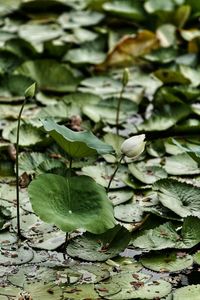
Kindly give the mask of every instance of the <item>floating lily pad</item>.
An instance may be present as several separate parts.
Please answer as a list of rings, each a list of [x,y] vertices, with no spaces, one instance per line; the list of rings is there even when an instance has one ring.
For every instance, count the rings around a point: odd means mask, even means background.
[[[37,282],[35,283],[25,284],[24,289],[27,293],[28,291],[32,297],[36,299],[50,300],[51,299],[56,300],[60,298],[62,294],[62,291],[60,287],[56,286],[54,286],[56,285],[51,283],[49,284],[45,284],[42,282]]]
[[[200,251],[196,252],[193,256],[194,262],[200,265]]]
[[[42,131],[35,127],[30,124],[22,124],[20,127],[19,145],[25,147],[32,146],[37,144],[43,141],[45,137],[44,133]],[[4,129],[3,134],[4,138],[8,139],[10,142],[15,143],[16,143],[17,133],[17,124],[12,124],[11,126]]]
[[[196,162],[186,153],[181,153],[183,154],[179,154],[172,156],[166,157],[165,161],[165,165],[164,167],[167,173],[171,175],[192,175],[199,174],[200,172],[200,170],[197,162]]]
[[[141,3],[136,1],[137,2],[133,2],[130,0],[128,0],[125,2],[124,3],[118,0],[115,0],[111,2],[107,2],[103,5],[103,9],[107,12],[111,13],[119,17],[126,18],[133,21],[139,21],[144,20],[145,16],[145,12]]]
[[[136,287],[141,284],[139,283],[140,284],[135,283],[136,289],[134,290],[130,288],[128,289],[130,290],[123,290],[120,293],[109,297],[108,299],[119,299],[118,297],[120,297],[120,299],[145,299],[154,299],[157,297],[163,297],[167,295],[171,292],[171,284],[163,280],[157,280],[155,281],[149,282],[142,285],[138,288]],[[134,287],[134,282],[133,285]]]
[[[40,90],[46,91],[63,92],[68,92],[75,91],[77,85],[79,81],[79,79],[75,77],[70,69],[63,65],[53,60],[36,60],[34,61],[27,61],[20,66],[17,71],[18,73],[29,77],[36,81]],[[47,36],[47,32],[45,32],[45,36]],[[35,31],[35,24],[34,29]]]
[[[146,184],[151,184],[162,178],[166,178],[167,177],[167,173],[166,172],[162,167],[158,166],[145,166],[147,165],[143,162],[139,162],[141,163],[133,164],[133,163],[128,166],[129,169],[133,176],[135,177],[142,182]]]
[[[32,249],[26,246],[22,246],[18,248],[17,246],[15,247],[5,248],[1,250],[0,257],[0,264],[7,266],[14,265],[19,265],[24,264],[32,260],[33,256],[33,252]]]
[[[115,206],[114,211],[115,218],[123,222],[138,222],[142,221],[143,211],[141,207],[141,206],[136,203],[133,202],[129,204],[123,204]]]
[[[104,154],[108,153],[113,152],[113,148],[110,146],[104,143],[95,136],[89,131],[79,132],[75,132],[64,126],[56,124],[54,121],[50,120],[42,121],[45,131],[49,133],[52,137],[71,157],[83,157],[98,154]]]
[[[178,215],[182,217],[192,216],[196,216],[200,218],[200,188],[193,186],[189,184],[178,182],[177,180],[169,179],[163,179],[161,180],[160,180],[154,184],[153,189],[158,191],[158,194],[159,200],[164,206],[168,208],[174,212]]]
[[[200,284],[196,285],[189,285],[178,289],[174,292],[173,297],[174,300],[186,300],[190,299],[195,300],[199,300],[200,290]]]
[[[92,177],[96,182],[105,187],[107,187],[110,179],[116,167],[116,165],[107,165],[103,163],[101,163],[97,165],[83,167],[82,170],[84,174]],[[128,171],[127,167],[121,165],[118,170],[111,184],[110,188],[113,189],[118,189],[126,186],[125,179],[127,179],[128,175]]]
[[[199,231],[200,219],[193,217],[188,217],[184,220],[181,232],[177,232],[177,228],[173,223],[169,222],[163,224],[159,226],[152,229],[146,230],[135,237],[133,235],[132,241],[133,245],[140,248],[150,250],[159,250],[169,248],[185,249],[194,247],[196,245],[200,242],[200,229]]]
[[[86,234],[77,237],[71,240],[67,248],[67,252],[70,256],[89,261],[104,261],[110,258],[117,256],[128,244],[130,240],[130,233],[124,228],[119,225],[112,229],[101,235],[94,235],[86,233]]]
[[[64,296],[68,298],[66,299],[96,299],[98,298],[98,294],[96,293],[94,284],[80,284],[82,285],[70,286],[65,288],[64,291]]]
[[[161,272],[174,272],[182,270],[189,267],[193,264],[193,257],[183,252],[171,252],[168,254],[164,253],[158,254],[151,254],[144,257],[140,260],[141,262],[144,266],[145,267],[154,271]]]
[[[58,175],[48,174],[41,175],[30,184],[28,189],[33,209],[39,216],[44,221],[48,223],[54,224],[63,231],[72,231],[78,228],[84,228],[90,232],[97,233],[101,233],[114,226],[115,222],[113,215],[113,211],[112,206],[108,199],[104,188],[97,184],[92,178],[85,176],[66,178]]]
[[[3,286],[5,287],[0,287],[0,297],[2,297],[2,299],[3,300],[5,299],[3,298],[5,295],[8,296],[16,297],[16,295],[18,295],[21,291],[21,289],[13,286]],[[6,296],[6,299],[5,300],[9,299]]]
[[[114,207],[115,206],[121,204],[128,201],[129,200],[133,197],[133,193],[132,191],[124,190],[116,190],[118,191],[113,191],[108,193],[108,196]]]

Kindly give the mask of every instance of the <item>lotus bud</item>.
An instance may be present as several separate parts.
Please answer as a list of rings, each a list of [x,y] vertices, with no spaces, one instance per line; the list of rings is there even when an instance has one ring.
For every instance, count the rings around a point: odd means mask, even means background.
[[[136,158],[144,151],[146,142],[144,141],[145,137],[145,134],[141,134],[141,135],[134,136],[125,140],[122,144],[121,147],[121,153],[130,158]]]
[[[30,99],[34,97],[36,92],[36,83],[34,83],[26,89],[25,93],[25,97],[26,99]]]
[[[130,76],[128,68],[125,68],[123,72],[123,75],[122,80],[123,86],[126,86],[128,84],[129,78],[129,74]]]

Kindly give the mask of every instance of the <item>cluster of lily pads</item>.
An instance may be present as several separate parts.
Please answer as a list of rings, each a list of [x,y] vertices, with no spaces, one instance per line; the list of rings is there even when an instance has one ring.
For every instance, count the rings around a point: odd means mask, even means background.
[[[200,8],[198,1],[188,0],[124,0],[8,0],[0,2],[0,128],[1,132],[0,153],[0,300],[33,298],[38,299],[153,299],[178,300],[199,299],[200,287],[198,276],[200,260],[199,244],[200,240],[200,142],[199,138],[200,120],[199,38],[200,34],[198,23]],[[129,144],[133,136],[137,136],[137,144]],[[39,89],[33,97],[34,81]],[[66,231],[70,233],[66,244]],[[18,239],[19,223],[21,240]],[[19,191],[16,197],[16,183]]]

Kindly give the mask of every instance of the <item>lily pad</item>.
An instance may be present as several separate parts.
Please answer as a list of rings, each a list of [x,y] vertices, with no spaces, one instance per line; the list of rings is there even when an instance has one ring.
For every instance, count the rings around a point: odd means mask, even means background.
[[[95,290],[95,288],[94,284],[80,284],[82,285],[70,286],[65,288],[64,291],[64,296],[68,298],[66,299],[97,299],[98,295]]]
[[[151,184],[162,178],[166,178],[167,177],[167,173],[166,172],[162,167],[158,166],[148,166],[143,162],[142,162],[135,164],[133,163],[128,165],[128,167],[133,176],[135,177],[142,182],[146,184]]]
[[[121,190],[117,191],[113,191],[108,193],[108,196],[114,207],[115,206],[121,204],[128,201],[129,200],[133,197],[133,192],[128,190]]]
[[[199,264],[200,266],[200,251],[199,251],[195,253],[193,257],[195,263]]]
[[[39,177],[30,184],[28,189],[33,209],[39,216],[44,221],[48,223],[55,224],[57,227],[66,232],[72,231],[79,228],[84,228],[90,232],[95,233],[101,233],[114,226],[115,223],[112,206],[108,199],[104,188],[97,184],[92,178],[85,176],[66,178],[58,175],[48,174],[40,175]]]
[[[184,220],[181,232],[177,232],[177,227],[173,223],[169,222],[163,224],[159,226],[152,229],[146,230],[135,237],[133,236],[132,240],[133,245],[140,248],[150,250],[159,250],[169,248],[174,248],[183,249],[192,248],[200,242],[200,229],[199,231],[200,220],[195,217],[188,217]]]
[[[186,153],[180,153],[182,154],[173,155],[175,156],[166,157],[165,161],[165,165],[164,168],[168,174],[173,175],[193,175],[198,174],[200,173],[200,169],[197,162],[196,162]]]
[[[107,165],[103,163],[100,164],[91,166],[87,166],[82,168],[83,174],[90,176],[99,184],[105,187],[107,187],[110,179],[116,167],[116,165]],[[111,184],[111,189],[118,189],[126,186],[125,181],[125,180],[128,176],[128,171],[127,167],[121,165],[118,170]]]
[[[87,233],[81,236],[79,236],[71,240],[67,248],[67,252],[70,256],[74,257],[88,261],[104,261],[110,258],[117,256],[128,244],[131,236],[129,232],[124,228],[119,225],[118,224],[115,228],[111,229],[105,233],[100,235],[94,235]]]
[[[194,216],[195,216],[200,218],[200,188],[193,186],[189,184],[183,183],[176,180],[170,179],[163,179],[158,181],[154,184],[153,189],[158,191],[158,194],[159,200],[163,205],[171,210],[181,217]]]
[[[62,291],[60,287],[56,286],[54,285],[56,284],[48,283],[50,284],[45,284],[42,282],[34,282],[36,283],[25,284],[24,289],[27,292],[34,298],[32,299],[39,299],[48,300],[52,299],[55,300],[59,299],[62,295]]]
[[[115,206],[114,211],[115,218],[123,222],[138,222],[142,221],[143,211],[141,207],[141,206],[136,203],[133,202],[129,204],[123,204]]]
[[[32,249],[26,246],[22,246],[18,248],[16,245],[16,247],[12,246],[14,247],[5,248],[1,249],[0,258],[0,264],[7,266],[15,265],[19,265],[24,264],[32,260],[33,258],[33,253]]]
[[[200,290],[200,284],[196,285],[189,285],[178,289],[174,292],[173,297],[174,300],[186,300],[190,299],[195,300],[199,300]]]
[[[33,126],[30,124],[22,124],[20,127],[20,134],[19,141],[19,145],[25,147],[29,147],[39,143],[43,141],[45,137],[44,133],[37,128]],[[9,126],[4,129],[3,134],[4,138],[7,138],[10,142],[15,143],[16,143],[17,129],[17,124],[15,124],[13,123],[9,128]]]
[[[79,132],[75,132],[64,126],[56,124],[54,121],[50,120],[46,120],[42,121],[45,131],[49,133],[56,142],[72,157],[83,157],[98,154],[104,154],[113,152],[113,150],[112,146],[110,146],[104,143],[95,136],[89,131]]]
[[[40,90],[48,91],[61,92],[66,92],[75,91],[77,85],[79,81],[79,79],[75,77],[70,69],[63,65],[53,60],[37,60],[33,61],[27,61],[20,66],[17,70],[18,74],[21,74],[29,77],[36,81]],[[47,34],[45,31],[45,37]]]
[[[144,267],[145,267],[154,271],[159,272],[174,272],[182,270],[189,267],[193,264],[193,257],[183,252],[170,252],[169,254],[163,253],[155,255],[156,254],[151,254],[144,257],[140,260]]]

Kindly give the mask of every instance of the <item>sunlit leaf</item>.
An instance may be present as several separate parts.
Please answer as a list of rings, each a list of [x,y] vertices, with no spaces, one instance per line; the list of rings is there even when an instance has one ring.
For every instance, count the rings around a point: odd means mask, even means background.
[[[53,139],[72,157],[83,157],[98,154],[105,154],[114,152],[112,146],[107,145],[100,140],[89,131],[77,132],[71,130],[65,126],[56,124],[54,121],[49,119],[50,120],[44,120],[42,121],[45,131],[50,134]]]
[[[41,175],[30,184],[28,189],[33,210],[37,213],[42,220],[48,223],[54,224],[62,230],[68,232],[80,228],[84,228],[90,232],[95,233],[101,233],[114,226],[115,222],[113,215],[113,211],[112,206],[109,202],[105,192],[104,188],[95,183],[95,181],[89,177],[83,176],[67,178],[58,175],[48,174]]]

